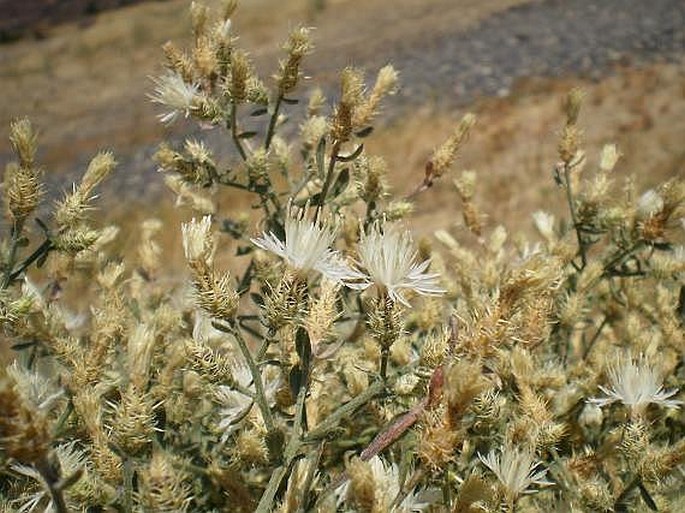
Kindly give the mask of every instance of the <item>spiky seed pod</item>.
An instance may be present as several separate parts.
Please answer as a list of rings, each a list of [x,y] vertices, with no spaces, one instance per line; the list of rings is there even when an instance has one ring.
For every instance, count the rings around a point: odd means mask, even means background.
[[[461,147],[465,142],[470,132],[476,121],[475,115],[468,113],[463,117],[450,137],[440,146],[436,149],[427,164],[425,172],[424,183],[429,186],[438,178],[444,174],[454,162]]]
[[[563,163],[568,166],[571,165],[574,160],[578,155],[582,141],[583,131],[575,125],[567,125],[562,130],[560,139],[557,150],[560,158]]]
[[[355,130],[359,130],[368,126],[369,124],[378,113],[381,100],[387,95],[395,92],[398,79],[398,73],[391,65],[387,65],[379,70],[375,84],[369,95],[360,103],[354,111],[352,123]]]
[[[585,95],[584,91],[580,88],[576,87],[571,89],[565,99],[563,105],[563,110],[567,117],[567,124],[574,125],[577,123],[581,108]]]
[[[300,75],[300,70],[301,62],[304,56],[311,52],[313,46],[310,35],[311,29],[304,27],[298,27],[292,31],[283,47],[287,54],[287,58],[279,63],[279,71],[276,77],[278,85],[278,92],[280,96],[284,96],[291,92],[297,86]]]
[[[185,344],[185,353],[187,364],[194,370],[199,373],[204,377],[215,383],[220,383],[230,385],[233,383],[233,376],[232,372],[233,364],[233,360],[229,357],[215,351],[205,344],[194,340],[187,340]]]
[[[26,464],[33,464],[46,461],[50,450],[51,439],[49,422],[45,412],[26,404],[18,392],[14,381],[3,372],[0,376],[0,424],[0,447],[5,455]]]
[[[192,60],[171,41],[167,41],[162,47],[167,62],[166,65],[169,69],[179,75],[185,83],[192,83],[194,71],[193,67]]]
[[[309,335],[310,342],[315,353],[316,348],[330,337],[333,331],[333,324],[338,315],[336,303],[338,296],[340,285],[334,282],[327,280],[323,280],[320,291],[319,298],[311,300],[309,311],[305,320],[305,327]]]
[[[350,481],[348,486],[346,499],[348,503],[356,507],[358,511],[366,513],[373,513],[376,499],[376,484],[370,463],[363,461],[359,458],[354,457],[347,464],[347,473],[350,477]]]
[[[192,494],[189,476],[175,464],[171,456],[159,450],[153,454],[148,467],[140,473],[140,491],[138,495],[138,501],[144,512],[170,513],[185,512],[192,501]]]
[[[403,309],[388,297],[384,299],[375,298],[369,303],[367,325],[374,339],[382,349],[388,350],[398,339],[403,330]]]
[[[355,110],[359,104],[363,101],[364,87],[363,75],[358,69],[347,67],[341,73],[341,98],[335,109],[331,123],[331,134],[334,140],[341,143],[349,140],[354,129],[353,118]]]
[[[28,169],[33,168],[35,163],[35,157],[37,150],[37,135],[30,121],[26,118],[22,118],[14,120],[10,124],[10,132],[9,139],[13,149],[19,160],[19,166]]]
[[[115,442],[121,449],[132,455],[137,455],[151,444],[155,429],[155,417],[154,410],[155,406],[150,395],[140,390],[135,385],[129,385],[122,393],[119,403],[113,404],[112,437]]]
[[[265,438],[265,431],[259,427],[253,426],[242,430],[237,436],[231,452],[232,463],[237,466],[250,468],[249,467],[262,465],[268,462],[269,454]]]
[[[200,2],[192,1],[190,7],[190,12],[193,35],[196,42],[198,41],[201,36],[205,34],[206,30],[206,26],[209,16],[209,7]]]
[[[590,511],[603,512],[609,513],[614,510],[615,502],[615,498],[609,489],[606,483],[602,482],[597,479],[581,482],[578,489],[582,505]]]
[[[455,458],[455,450],[459,441],[460,436],[456,426],[450,423],[447,419],[446,412],[439,409],[426,412],[421,421],[421,429],[417,449],[417,453],[422,462],[428,466],[432,472],[438,472],[446,467]]]
[[[450,425],[454,428],[456,428],[474,399],[485,390],[489,387],[488,381],[483,377],[481,364],[478,360],[472,361],[462,359],[453,363],[447,370],[445,378],[446,403],[448,409],[447,413]]]
[[[4,185],[7,207],[16,224],[21,224],[36,209],[44,193],[43,186],[39,179],[39,172],[33,167],[26,167],[18,165],[14,163],[10,163],[6,166],[5,173],[5,181]]]

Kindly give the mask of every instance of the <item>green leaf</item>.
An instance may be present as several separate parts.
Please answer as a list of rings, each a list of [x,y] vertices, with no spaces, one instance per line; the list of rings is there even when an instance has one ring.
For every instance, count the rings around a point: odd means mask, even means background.
[[[250,116],[255,117],[261,116],[267,113],[268,111],[269,110],[265,107],[261,107],[254,110],[249,114]]]
[[[355,135],[360,138],[364,138],[368,136],[372,133],[374,129],[373,126],[368,126],[356,132]]]
[[[299,101],[298,99],[292,99],[283,97],[282,100],[283,103],[290,105],[296,105],[300,102]]]
[[[334,184],[331,189],[331,193],[333,197],[335,197],[342,193],[348,185],[350,180],[350,173],[348,168],[344,168],[339,174]]]
[[[240,139],[250,139],[256,136],[258,132],[256,131],[244,131],[236,136]]]
[[[362,153],[364,146],[363,144],[360,144],[355,150],[354,152],[350,154],[345,156],[339,155],[337,158],[338,161],[343,162],[349,162],[354,160]]]

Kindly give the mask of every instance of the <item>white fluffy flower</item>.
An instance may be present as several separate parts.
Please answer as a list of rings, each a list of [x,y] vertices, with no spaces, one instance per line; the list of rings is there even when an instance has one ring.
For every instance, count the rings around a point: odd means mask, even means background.
[[[537,211],[533,214],[533,218],[535,226],[542,236],[546,239],[550,241],[555,239],[555,235],[554,230],[555,219],[553,215],[546,212],[539,210],[541,211]]]
[[[424,511],[430,504],[424,500],[413,490],[405,496],[400,504],[392,505],[401,490],[400,475],[398,466],[395,463],[387,464],[377,455],[371,458],[368,462],[370,466],[375,486],[374,503],[374,511],[386,511],[392,513],[412,513]],[[346,481],[335,490],[338,507],[344,503],[346,499],[350,481]]]
[[[214,247],[214,242],[211,230],[211,225],[212,221],[211,216],[207,215],[200,220],[193,218],[189,223],[182,223],[181,227],[182,233],[182,240],[185,257],[188,262],[195,262],[201,260],[205,260],[209,265]]]
[[[653,189],[649,189],[640,196],[637,201],[636,210],[638,218],[642,219],[646,219],[659,213],[664,207],[664,199]]]
[[[410,233],[406,231],[401,231],[395,225],[382,230],[380,226],[376,224],[370,228],[370,232],[361,238],[358,251],[361,264],[369,274],[368,280],[386,291],[392,300],[408,306],[408,302],[401,292],[407,290],[423,295],[434,296],[442,295],[445,291],[438,284],[439,274],[426,272],[430,263],[430,259],[419,262],[417,252]]]
[[[153,102],[161,104],[170,109],[168,112],[159,115],[158,117],[162,123],[169,124],[173,123],[181,113],[187,118],[191,111],[196,107],[196,103],[198,96],[198,86],[194,84],[188,84],[184,80],[178,73],[172,72],[168,72],[164,75],[153,79],[155,86],[154,94],[148,95]]]
[[[609,368],[608,374],[610,387],[599,386],[600,390],[605,393],[607,397],[594,398],[589,400],[597,405],[602,406],[618,401],[630,407],[633,414],[640,414],[651,402],[669,407],[678,407],[683,401],[668,399],[678,392],[678,389],[664,390],[660,373],[647,360],[643,355],[635,359],[628,353],[625,357],[619,360],[616,365]]]
[[[363,275],[347,264],[339,252],[332,250],[330,246],[335,242],[336,236],[335,230],[325,223],[317,223],[309,221],[304,218],[304,209],[298,211],[293,208],[285,221],[285,241],[281,241],[273,232],[265,233],[261,236],[250,240],[258,247],[276,254],[284,259],[290,267],[304,273],[314,270],[319,272],[329,279],[337,283],[347,284],[362,279]]]
[[[539,485],[543,486],[553,484],[545,479],[547,469],[536,470],[540,464],[536,461],[532,452],[524,450],[520,450],[510,447],[506,447],[498,453],[492,449],[485,457],[479,455],[479,460],[493,472],[504,487],[509,497],[514,500],[522,494],[533,493],[529,488],[533,485]]]

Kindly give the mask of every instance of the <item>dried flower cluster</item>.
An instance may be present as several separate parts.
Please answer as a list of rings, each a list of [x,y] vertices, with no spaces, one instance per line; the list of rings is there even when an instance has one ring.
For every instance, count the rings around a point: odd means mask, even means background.
[[[138,255],[124,259],[108,245],[118,234],[114,227],[99,227],[91,214],[97,188],[116,165],[110,153],[96,155],[80,181],[44,216],[40,163],[36,162],[37,134],[26,119],[11,124],[11,143],[17,158],[6,166],[4,189],[7,233],[0,246],[0,318],[3,344],[13,347],[17,361],[0,371],[0,507],[2,511],[269,512],[396,512],[683,511],[685,413],[681,407],[685,367],[685,253],[681,221],[685,216],[685,182],[675,179],[641,194],[632,180],[620,184],[612,171],[621,160],[617,146],[607,145],[593,171],[583,150],[580,91],[569,93],[553,177],[569,213],[567,221],[540,210],[531,216],[541,240],[527,242],[485,222],[477,205],[478,173],[466,170],[454,181],[467,231],[437,231],[434,244],[416,243],[401,221],[411,212],[411,200],[449,172],[476,119],[468,113],[431,158],[408,198],[393,199],[383,159],[367,155],[363,145],[384,97],[394,91],[399,76],[389,65],[368,89],[359,69],[343,69],[339,99],[331,108],[317,89],[304,109],[297,108],[302,61],[312,49],[310,29],[296,27],[283,47],[285,53],[272,80],[262,80],[231,30],[235,1],[223,1],[216,22],[206,5],[191,4],[193,46],[188,50],[165,44],[166,71],[154,81],[152,100],[164,106],[161,122],[195,122],[225,135],[234,152],[219,159],[204,142],[189,138],[182,146],[161,145],[155,159],[180,202],[196,214],[179,228],[188,272],[180,278],[164,266],[164,250],[156,240],[164,221],[149,219],[140,226]],[[213,194],[221,187],[250,197],[253,211],[226,218]],[[287,141],[280,136],[287,111],[301,118],[298,133]]]

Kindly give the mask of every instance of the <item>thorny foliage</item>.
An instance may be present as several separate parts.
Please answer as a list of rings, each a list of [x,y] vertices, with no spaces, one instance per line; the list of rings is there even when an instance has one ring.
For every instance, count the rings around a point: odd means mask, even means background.
[[[162,144],[155,158],[180,200],[203,215],[182,226],[189,278],[184,286],[164,278],[163,251],[154,239],[164,223],[153,219],[141,225],[138,261],[123,261],[107,248],[117,229],[96,227],[89,215],[95,189],[116,165],[110,153],[96,155],[81,182],[55,204],[51,220],[36,217],[43,191],[34,130],[26,119],[13,123],[10,138],[18,159],[5,167],[4,196],[10,234],[2,241],[0,312],[5,344],[12,344],[17,361],[2,371],[0,381],[0,501],[3,511],[282,511],[448,511],[453,513],[511,511],[683,511],[685,419],[678,397],[684,379],[685,249],[676,245],[685,212],[685,183],[675,179],[640,195],[631,181],[617,184],[612,172],[620,156],[616,146],[606,145],[598,165],[585,162],[579,118],[582,96],[575,90],[567,98],[554,178],[569,209],[569,222],[540,211],[533,215],[541,241],[512,243],[503,227],[485,227],[476,204],[476,174],[465,171],[455,182],[468,232],[436,232],[436,246],[415,243],[398,222],[411,212],[411,199],[448,172],[475,119],[468,114],[426,165],[426,174],[408,198],[392,199],[382,158],[365,154],[363,144],[384,96],[394,91],[397,74],[388,65],[368,88],[359,69],[343,69],[339,96],[329,113],[321,92],[313,92],[297,135],[286,141],[279,136],[301,78],[301,61],[311,49],[309,29],[296,28],[284,46],[285,55],[271,82],[261,80],[230,30],[235,3],[226,2],[217,22],[201,4],[191,6],[194,46],[184,51],[169,43],[164,47],[167,71],[156,82],[153,100],[165,106],[164,123],[186,116],[213,130],[225,132],[236,152],[222,163],[203,142],[190,139],[180,148]],[[222,186],[252,198],[255,212],[237,219],[221,217],[212,198]],[[76,312],[62,294],[76,283],[89,298],[88,311]],[[237,249],[233,274],[219,268],[214,256],[225,253],[230,238]],[[264,119],[263,130],[243,129],[246,118],[252,126]]]

